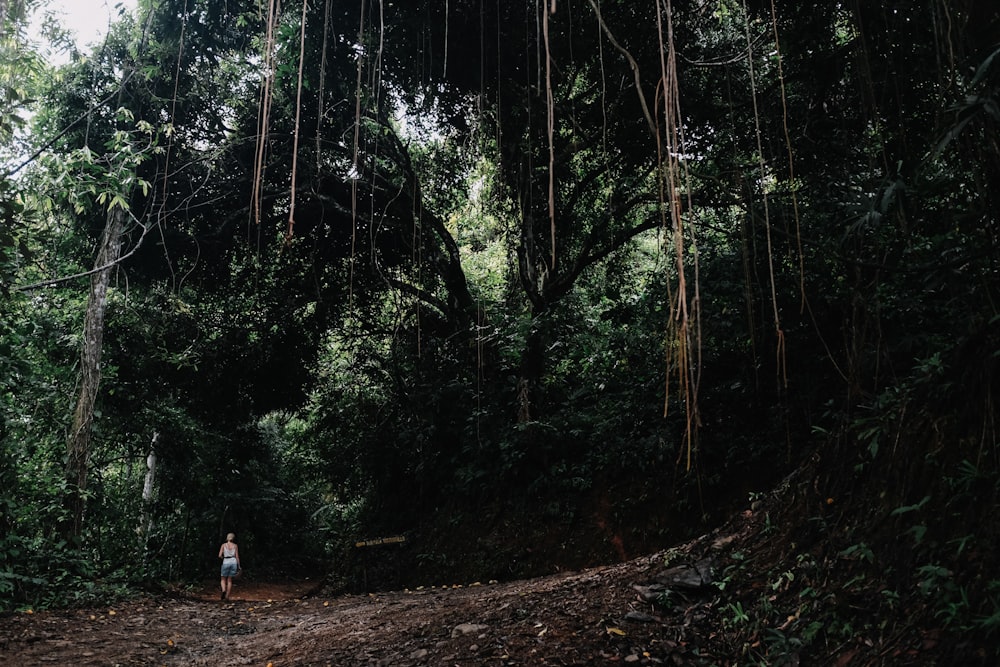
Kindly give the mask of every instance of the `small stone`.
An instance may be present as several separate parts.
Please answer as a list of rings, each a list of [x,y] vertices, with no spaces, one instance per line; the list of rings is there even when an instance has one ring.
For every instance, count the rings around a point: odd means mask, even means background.
[[[633,585],[632,587],[645,602],[655,602],[660,600],[669,590],[665,585],[659,584],[653,584],[648,586],[640,585]]]
[[[484,625],[468,623],[463,623],[454,628],[451,634],[452,638],[473,634],[477,634],[488,629],[488,626]]]
[[[638,663],[641,659],[639,655],[634,654],[630,654],[624,658],[624,663],[632,664],[633,663]]]
[[[411,653],[409,657],[414,660],[419,660],[425,658],[430,652],[426,649],[421,648],[416,650]]]
[[[668,568],[655,577],[657,582],[669,588],[676,588],[694,591],[709,586],[713,581],[713,563],[711,559],[705,558],[692,565],[684,565]]]

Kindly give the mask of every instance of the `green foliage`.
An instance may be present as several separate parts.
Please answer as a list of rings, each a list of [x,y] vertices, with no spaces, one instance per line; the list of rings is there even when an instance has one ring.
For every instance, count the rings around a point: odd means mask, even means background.
[[[96,208],[101,211],[109,211],[116,207],[128,210],[131,203],[126,199],[134,188],[145,196],[149,195],[150,183],[136,175],[140,165],[152,155],[164,151],[157,144],[158,134],[148,122],[139,120],[133,130],[116,130],[106,142],[104,154],[96,154],[87,144],[66,154],[45,153],[39,165],[41,169],[40,189],[31,196],[43,198],[30,202],[35,208],[46,209],[51,207],[49,199],[64,198],[76,214],[82,214]],[[117,112],[118,123],[134,122],[133,113],[121,107]]]
[[[742,602],[738,601],[737,602],[728,604],[725,609],[729,612],[728,618],[724,621],[730,625],[742,625],[750,622],[750,617],[743,608]]]

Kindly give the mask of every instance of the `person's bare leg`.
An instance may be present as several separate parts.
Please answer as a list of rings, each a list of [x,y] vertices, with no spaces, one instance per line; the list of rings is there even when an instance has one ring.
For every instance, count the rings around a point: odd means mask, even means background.
[[[221,587],[221,599],[224,599],[226,595],[226,577],[222,577],[220,581]]]
[[[227,577],[226,581],[225,594],[225,598],[229,600],[232,586],[232,577]]]

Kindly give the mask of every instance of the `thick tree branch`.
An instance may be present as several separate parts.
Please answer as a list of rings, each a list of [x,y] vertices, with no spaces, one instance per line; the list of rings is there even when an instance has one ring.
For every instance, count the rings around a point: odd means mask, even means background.
[[[438,310],[443,316],[447,317],[449,312],[447,305],[443,300],[423,289],[411,284],[398,279],[386,276],[385,279],[388,284],[400,291],[414,297]]]

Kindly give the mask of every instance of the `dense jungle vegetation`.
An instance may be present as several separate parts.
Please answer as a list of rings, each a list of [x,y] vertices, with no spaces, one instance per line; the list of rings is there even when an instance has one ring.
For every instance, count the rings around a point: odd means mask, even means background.
[[[85,604],[144,587],[214,576],[219,538],[236,531],[248,568],[277,575],[320,570],[345,590],[357,586],[358,540],[399,534],[407,542],[385,553],[384,585],[401,587],[444,576],[502,580],[627,559],[699,534],[794,478],[804,491],[781,517],[790,562],[829,554],[880,613],[912,609],[983,646],[1000,641],[998,390],[1000,341],[1000,7],[982,0],[800,2],[788,0],[313,0],[140,0],[134,12],[122,11],[106,40],[81,53],[52,22],[40,38],[28,34],[28,17],[45,9],[42,0],[0,0],[0,292],[0,608]]]

